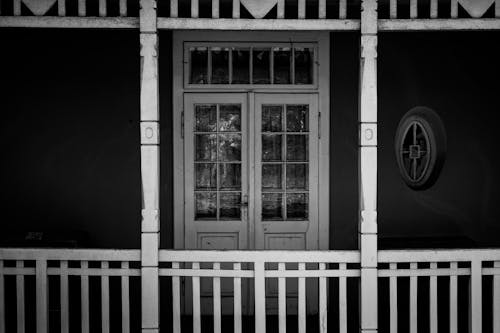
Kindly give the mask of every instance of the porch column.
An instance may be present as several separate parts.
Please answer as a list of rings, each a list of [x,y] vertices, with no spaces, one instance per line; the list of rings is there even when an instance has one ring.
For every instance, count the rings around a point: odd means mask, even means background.
[[[377,0],[362,0],[361,19],[360,75],[359,110],[359,183],[360,188],[359,199],[359,243],[361,255],[360,316],[360,331],[374,333],[378,331],[377,267],[377,128]]]
[[[140,0],[140,45],[141,67],[141,91],[140,98],[141,116],[140,120],[141,142],[142,207],[141,244],[141,282],[142,332],[159,332],[159,278],[158,264],[159,258],[158,254],[159,248],[159,118],[158,95],[158,42],[156,12],[156,0]]]

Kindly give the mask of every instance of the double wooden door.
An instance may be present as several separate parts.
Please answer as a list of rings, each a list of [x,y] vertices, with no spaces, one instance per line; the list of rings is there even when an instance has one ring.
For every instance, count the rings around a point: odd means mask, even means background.
[[[215,250],[225,249],[308,250],[318,249],[319,238],[318,217],[318,113],[317,94],[213,93],[185,93],[184,98],[184,169],[185,199],[184,212],[185,248]],[[266,290],[270,298],[277,296],[277,286],[270,280]],[[222,283],[223,311],[224,313],[224,294],[230,295],[232,283]],[[211,282],[202,283],[202,294],[211,295]],[[292,299],[296,292],[292,286],[287,293]],[[247,305],[243,303],[243,311],[251,312]]]

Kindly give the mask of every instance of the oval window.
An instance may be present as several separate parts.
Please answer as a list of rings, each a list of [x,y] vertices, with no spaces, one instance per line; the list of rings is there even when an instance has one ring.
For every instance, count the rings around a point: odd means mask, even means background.
[[[436,112],[426,107],[415,107],[406,113],[401,120],[397,129],[395,143],[395,148],[397,161],[402,178],[409,187],[415,190],[423,190],[432,186],[436,181],[444,163],[446,150],[446,134],[442,121]]]

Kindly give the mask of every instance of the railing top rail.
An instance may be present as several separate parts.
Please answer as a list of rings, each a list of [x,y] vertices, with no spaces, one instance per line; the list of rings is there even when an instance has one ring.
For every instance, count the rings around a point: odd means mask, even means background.
[[[378,261],[382,263],[397,263],[420,262],[444,262],[467,261],[472,261],[476,260],[485,261],[493,261],[500,260],[500,249],[494,248],[489,249],[415,249],[395,250],[382,250],[378,251]]]
[[[0,248],[0,260],[69,260],[102,261],[140,261],[140,250],[132,249],[80,249],[28,248]]]
[[[277,251],[273,250],[249,251],[241,251],[229,250],[225,251],[207,250],[160,250],[159,256],[161,261],[166,262],[284,262],[339,263],[360,263],[360,252],[355,250],[351,251],[305,251]]]

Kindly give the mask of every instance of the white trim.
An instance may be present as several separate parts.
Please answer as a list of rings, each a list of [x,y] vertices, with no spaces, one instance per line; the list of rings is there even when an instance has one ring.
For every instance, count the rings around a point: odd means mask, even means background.
[[[360,29],[360,20],[317,19],[239,19],[221,18],[217,19],[209,18],[159,18],[158,20],[158,29],[177,30],[216,30],[223,31],[236,30],[251,31],[262,30],[277,31],[281,30],[292,31],[352,31]]]
[[[378,30],[382,31],[459,31],[500,30],[500,21],[499,17],[494,19],[382,19],[378,20]]]
[[[223,32],[207,31],[202,34],[196,31],[173,31],[173,118],[174,198],[174,249],[184,249],[184,211],[175,207],[184,207],[184,142],[181,136],[181,112],[183,108],[183,92],[228,92],[228,89],[219,89],[209,88],[199,89],[185,88],[183,80],[184,43],[193,41],[208,42],[225,42],[233,40],[244,42],[252,41],[265,42],[273,42],[280,41],[287,42],[294,41],[308,43],[317,43],[318,51],[316,56],[321,67],[316,73],[325,73],[325,75],[318,75],[316,79],[319,85],[316,90],[312,88],[302,89],[294,89],[292,93],[318,93],[318,108],[321,113],[319,149],[319,186],[318,191],[319,217],[319,229],[323,231],[320,235],[319,249],[329,249],[329,235],[330,213],[329,194],[330,176],[329,169],[330,93],[330,33],[325,31],[303,32],[283,32],[271,31],[259,34],[251,31],[231,31]],[[261,92],[269,92],[269,88],[254,88],[246,89],[235,89],[230,92],[246,92],[250,94]],[[290,90],[281,87],[271,92],[290,93]],[[253,96],[248,96],[249,103],[253,103]],[[253,240],[249,238],[249,244],[254,244]]]

